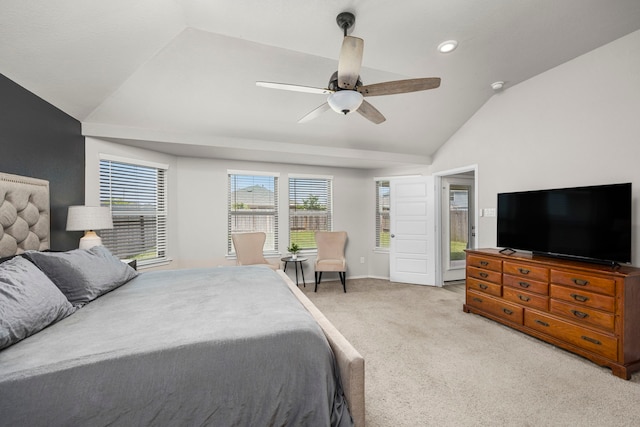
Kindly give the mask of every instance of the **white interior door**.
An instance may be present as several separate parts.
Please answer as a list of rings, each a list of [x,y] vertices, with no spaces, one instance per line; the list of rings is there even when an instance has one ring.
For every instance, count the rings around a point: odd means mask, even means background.
[[[390,281],[435,286],[435,244],[436,240],[434,214],[435,210],[434,197],[434,182],[431,176],[425,177],[393,179],[389,181],[391,186],[390,197],[391,201],[390,218]]]

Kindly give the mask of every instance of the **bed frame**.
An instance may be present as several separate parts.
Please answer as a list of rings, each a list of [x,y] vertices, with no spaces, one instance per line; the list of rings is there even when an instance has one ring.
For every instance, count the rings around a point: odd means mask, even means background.
[[[44,250],[50,248],[50,225],[49,182],[45,180],[4,173],[0,173],[0,257],[15,255],[28,250]],[[320,325],[334,353],[339,371],[345,396],[356,427],[365,427],[364,359],[360,354],[289,278],[284,272],[278,270],[278,273],[294,294]]]
[[[342,384],[346,399],[349,405],[349,409],[356,427],[365,426],[365,385],[364,374],[365,370],[363,357],[308,298],[292,281],[282,270],[276,271],[288,285],[291,290],[294,294],[317,321],[324,333],[334,353],[340,374]]]

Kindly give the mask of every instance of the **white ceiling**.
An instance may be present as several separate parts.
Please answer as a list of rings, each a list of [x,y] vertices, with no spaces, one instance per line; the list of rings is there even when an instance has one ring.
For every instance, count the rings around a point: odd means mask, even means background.
[[[179,155],[369,168],[410,163],[425,164],[444,142],[494,94],[489,84],[503,79],[506,89],[640,28],[640,1],[636,0],[365,0],[209,0],[0,0],[0,72],[82,122],[84,134]],[[441,88],[417,93],[368,98],[388,119],[376,126],[357,114],[343,116],[330,111],[310,123],[298,124],[297,120],[326,100],[322,95],[257,88],[254,81],[260,80],[325,87],[336,67],[343,34],[334,19],[342,10],[356,13],[356,24],[351,34],[365,39],[362,80],[366,84],[399,79],[441,76]],[[436,45],[447,39],[457,39],[460,47],[451,54],[439,54]]]

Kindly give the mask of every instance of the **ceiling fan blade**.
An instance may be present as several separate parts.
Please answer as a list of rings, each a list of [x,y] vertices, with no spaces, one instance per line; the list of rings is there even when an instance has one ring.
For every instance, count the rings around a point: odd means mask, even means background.
[[[362,61],[364,43],[363,39],[351,36],[345,36],[343,41],[338,64],[338,86],[343,89],[354,89],[358,80]]]
[[[363,101],[357,111],[359,113],[364,117],[376,124],[379,124],[385,121],[386,119],[375,107],[366,101]]]
[[[300,92],[320,94],[330,94],[335,92],[329,89],[289,84],[278,83],[270,82],[257,81],[255,85],[261,87],[284,90]]]
[[[298,120],[298,123],[304,123],[312,120],[318,117],[323,113],[331,108],[327,102],[324,103],[304,116]]]
[[[431,78],[421,78],[404,80],[392,81],[363,86],[362,86],[357,89],[363,96],[373,96],[397,94],[420,91],[437,88],[440,86],[441,79],[437,77]]]

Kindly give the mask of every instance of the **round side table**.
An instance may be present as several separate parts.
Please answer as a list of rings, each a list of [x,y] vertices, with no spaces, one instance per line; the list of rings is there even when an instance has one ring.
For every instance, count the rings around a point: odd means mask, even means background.
[[[303,266],[303,262],[307,262],[308,258],[299,256],[295,259],[290,256],[281,258],[281,260],[284,264],[284,272],[286,272],[288,262],[289,263],[294,263],[296,274],[296,285],[299,286],[298,271],[298,266],[299,264],[303,282],[303,286],[306,287],[306,282],[305,282]]]

